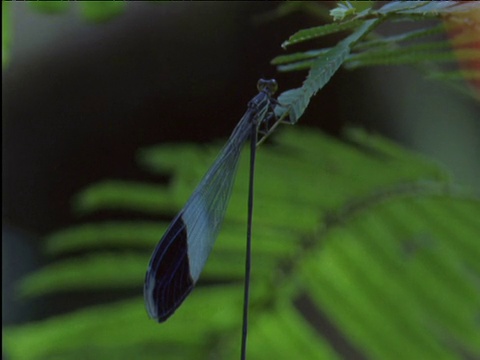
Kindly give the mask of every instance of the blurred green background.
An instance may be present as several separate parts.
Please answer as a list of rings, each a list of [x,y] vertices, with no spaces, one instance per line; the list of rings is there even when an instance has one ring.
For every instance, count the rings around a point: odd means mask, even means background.
[[[245,175],[241,167],[223,238],[227,238],[206,273],[206,282],[184,304],[193,308],[160,325],[148,320],[142,302],[142,278],[150,253],[169,219],[174,215],[214,158],[217,148],[170,145],[158,149],[153,145],[188,142],[221,144],[241,117],[260,77],[276,77],[281,91],[300,86],[304,73],[279,73],[268,62],[284,52],[279,45],[298,29],[318,25],[328,10],[306,6],[280,17],[278,2],[209,2],[205,3],[87,2],[3,2],[3,68],[2,75],[3,123],[3,257],[2,325],[6,329],[4,355],[6,359],[237,358],[240,310],[222,308],[226,302],[241,301],[242,225]],[[472,265],[479,254],[480,134],[479,103],[437,81],[423,79],[414,69],[402,66],[340,71],[314,99],[297,126],[281,128],[271,144],[260,147],[256,210],[258,279],[266,279],[254,292],[250,358],[291,358],[290,351],[301,348],[303,358],[336,358],[359,359],[467,358],[480,355],[475,339],[480,327],[479,266]],[[188,178],[175,197],[141,186],[135,194],[145,191],[144,199],[119,204],[121,198],[134,199],[132,183],[169,185],[176,170]],[[33,278],[19,290],[18,281],[40,269],[51,269],[45,278]],[[389,25],[383,31],[390,33],[415,25],[402,23]],[[315,44],[319,49],[343,38],[337,35]],[[222,272],[230,276],[225,286],[212,286]],[[99,271],[119,281],[106,288]],[[371,136],[350,127],[364,128],[383,137]],[[78,234],[58,234],[59,229],[77,229]],[[442,191],[443,182],[461,190]],[[405,180],[414,181],[417,187],[401,187]],[[404,151],[383,136],[410,150]],[[368,209],[357,217],[356,208]],[[102,207],[102,200],[116,205]]]

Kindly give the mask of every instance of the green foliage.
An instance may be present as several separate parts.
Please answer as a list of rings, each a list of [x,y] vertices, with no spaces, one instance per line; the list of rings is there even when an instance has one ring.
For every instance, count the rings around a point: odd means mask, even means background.
[[[277,106],[276,111],[277,115],[291,123],[295,123],[304,112],[312,96],[325,85],[338,68],[343,65],[348,69],[377,65],[415,65],[429,77],[440,72],[436,64],[443,62],[450,62],[476,60],[480,59],[480,50],[476,48],[459,50],[454,53],[449,42],[445,40],[427,40],[421,43],[404,43],[413,40],[423,40],[427,37],[445,32],[444,26],[427,24],[424,28],[392,36],[382,37],[373,30],[388,21],[400,21],[423,20],[433,18],[441,19],[443,15],[461,14],[472,9],[480,9],[480,4],[449,2],[389,2],[377,10],[372,8],[364,10],[358,13],[350,6],[339,5],[334,17],[346,20],[312,28],[300,30],[282,44],[283,48],[296,44],[317,39],[333,33],[354,29],[353,33],[330,49],[311,49],[298,53],[279,56],[272,60],[272,64],[277,65],[279,71],[288,71],[309,70],[309,73],[301,88],[286,91],[278,97],[282,106]],[[457,69],[442,69],[443,79],[453,81],[459,73]],[[479,79],[478,71],[465,71],[460,74],[467,76],[460,80]]]
[[[278,117],[283,118],[288,114],[289,118],[288,121],[293,124],[296,123],[307,107],[310,100],[329,80],[344,62],[350,52],[350,48],[375,26],[378,20],[368,20],[363,23],[355,32],[340,42],[336,46],[319,56],[312,62],[309,73],[301,88],[286,91],[278,97],[280,104],[276,107],[275,111]],[[303,36],[297,39],[303,39]]]
[[[260,147],[257,160],[252,281],[248,359],[334,359],[345,358],[333,348],[328,334],[320,333],[315,323],[318,313],[366,359],[389,359],[398,355],[403,359],[456,359],[480,356],[478,315],[480,300],[479,234],[480,200],[453,182],[446,170],[379,137],[357,129],[345,129],[343,142],[312,130],[290,128],[278,133],[274,144]],[[197,287],[173,317],[161,326],[147,319],[142,297],[91,307],[34,323],[4,329],[4,351],[13,360],[62,359],[169,359],[238,358],[241,312],[248,160],[245,156],[241,162],[223,229],[200,280],[224,284]],[[350,69],[378,64],[417,64],[453,60],[446,43],[438,40],[404,44],[444,32],[443,26],[430,25],[415,31],[382,38],[373,31],[385,21],[424,20],[474,5],[445,2],[391,2],[377,10],[342,7],[333,15],[346,21],[299,31],[283,44],[289,46],[340,31],[352,32],[329,49],[314,49],[273,59],[280,71],[310,70],[302,86],[281,93],[275,112],[291,123],[297,122],[313,97],[342,65]],[[50,257],[82,255],[56,261],[25,278],[18,289],[21,296],[35,297],[67,291],[105,291],[141,288],[150,254],[168,224],[158,221],[111,221],[103,223],[88,223],[60,230],[45,237],[45,253]],[[140,150],[137,161],[148,172],[173,175],[169,186],[117,180],[104,181],[82,190],[74,200],[74,210],[83,214],[109,209],[138,211],[152,216],[173,215],[181,208],[218,150],[190,145],[169,145]],[[455,71],[443,73],[434,68],[425,73],[432,77],[456,78],[472,73]],[[312,313],[305,314],[304,304],[309,303]]]
[[[30,7],[30,8],[36,11],[47,14],[59,14],[63,13],[67,10],[70,5],[68,1],[33,1],[31,2],[27,2]]]
[[[109,20],[117,16],[125,10],[125,2],[121,1],[97,1],[93,2],[83,1],[75,4],[75,6],[78,6],[82,15],[86,20],[94,22],[101,22]],[[34,2],[29,2],[29,6],[36,11],[51,14],[59,14],[67,11],[72,4],[67,1],[36,1]]]
[[[282,45],[283,48],[302,42],[306,41],[323,36],[338,32],[355,28],[361,25],[364,22],[360,20],[352,20],[340,24],[334,23],[329,24],[312,28],[305,29],[299,31],[293,35],[286,41]]]
[[[94,22],[102,22],[107,21],[117,16],[122,13],[125,9],[126,3],[123,1],[97,1],[93,2],[85,1],[79,2],[81,14],[88,20]]]
[[[352,343],[370,358],[386,358],[395,353],[407,354],[411,358],[458,358],[454,344],[475,355],[480,352],[477,342],[478,328],[474,321],[480,301],[480,293],[475,281],[480,273],[478,245],[480,202],[452,185],[447,174],[436,165],[407,152],[382,138],[352,128],[344,134],[351,146],[311,130],[289,128],[278,134],[276,146],[263,146],[257,158],[256,198],[249,359],[261,359],[268,355],[287,359],[296,354],[304,358],[337,358],[327,341],[318,333],[296,305],[300,298],[309,298]],[[102,358],[109,354],[115,358],[127,358],[137,351],[143,359],[156,358],[160,352],[164,358],[207,358],[215,354],[220,358],[236,358],[238,354],[243,267],[245,202],[248,166],[246,156],[242,161],[223,230],[202,276],[202,280],[219,280],[231,285],[198,287],[172,318],[161,326],[147,319],[141,298],[100,306],[95,306],[38,323],[5,330],[4,338],[6,349],[13,359]],[[103,224],[87,224],[59,231],[45,238],[48,253],[56,256],[77,251],[96,251],[91,255],[55,263],[27,277],[20,286],[24,295],[36,296],[68,290],[112,290],[140,287],[150,252],[167,224],[143,222],[110,222]],[[167,197],[175,187],[176,208],[182,205],[216,151],[187,145],[177,147],[178,151],[162,146],[141,151],[139,159],[150,171],[163,173],[166,167],[181,175],[168,186],[146,184]],[[95,191],[106,184],[95,184],[78,195],[78,199],[97,197],[87,211],[122,208],[109,191]],[[143,200],[145,213],[172,212],[172,203],[164,202],[155,210],[148,199],[133,195],[138,186],[133,184],[131,192],[122,193],[140,206]],[[144,250],[138,254],[100,251],[105,245],[120,249],[131,247]],[[199,155],[203,163],[194,166],[183,159]]]
[[[38,296],[61,291],[68,291],[77,290],[81,291],[85,289],[98,290],[134,287],[143,281],[143,274],[145,266],[149,259],[148,255],[139,256],[134,254],[119,254],[101,253],[99,252],[95,254],[62,261],[58,261],[50,265],[45,266],[43,269],[32,274],[23,281],[20,287],[20,294],[24,296]],[[120,277],[118,268],[123,270]]]
[[[150,210],[160,209],[166,203],[171,202],[170,198],[175,194],[166,195],[159,192],[155,186],[131,182],[115,180],[108,180],[100,183],[94,188],[89,189],[80,197],[74,198],[74,209],[79,213],[85,213],[99,207],[104,203],[115,204],[116,208],[120,208],[140,211],[144,212]]]

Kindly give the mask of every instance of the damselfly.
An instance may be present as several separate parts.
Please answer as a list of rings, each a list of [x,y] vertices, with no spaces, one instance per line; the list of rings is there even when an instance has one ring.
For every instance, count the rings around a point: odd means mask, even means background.
[[[248,311],[248,288],[250,261],[251,213],[253,202],[253,175],[257,135],[260,129],[273,115],[273,105],[277,101],[271,97],[277,89],[277,81],[259,79],[257,86],[259,93],[249,101],[247,111],[241,119],[224,147],[183,208],[172,222],[153,253],[147,270],[144,287],[144,294],[147,311],[150,316],[160,322],[164,321],[178,308],[197,282],[215,242],[225,215],[232,189],[241,151],[246,141],[250,138],[251,142],[250,184],[249,199],[249,222],[247,226],[247,249],[244,321],[244,334],[246,338],[246,311]],[[266,133],[261,140],[262,141],[270,133]]]

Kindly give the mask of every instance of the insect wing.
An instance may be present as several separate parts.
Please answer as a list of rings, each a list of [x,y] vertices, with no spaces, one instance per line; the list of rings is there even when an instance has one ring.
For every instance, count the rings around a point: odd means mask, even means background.
[[[243,144],[249,136],[250,126],[250,120],[245,116],[238,125],[227,143],[182,210],[171,223],[168,229],[155,249],[149,264],[145,279],[144,294],[147,310],[150,316],[160,322],[165,321],[180,305],[193,288],[197,281],[211,251],[224,219],[231,193]]]

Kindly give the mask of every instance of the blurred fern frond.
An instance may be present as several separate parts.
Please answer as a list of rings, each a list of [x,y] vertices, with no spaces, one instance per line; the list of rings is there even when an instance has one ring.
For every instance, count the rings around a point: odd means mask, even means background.
[[[480,201],[453,185],[446,172],[430,162],[399,148],[383,138],[352,129],[344,133],[350,145],[313,131],[290,128],[278,136],[276,146],[264,146],[258,154],[255,209],[252,298],[249,355],[250,359],[262,359],[267,354],[279,358],[291,357],[336,359],[338,355],[331,346],[329,335],[318,331],[318,322],[330,322],[333,329],[342,334],[351,348],[369,358],[380,359],[402,351],[412,358],[456,358],[459,350],[479,355],[475,317],[479,314],[480,292],[476,282],[480,273],[478,244]],[[4,330],[5,349],[14,359],[77,358],[74,354],[91,354],[87,358],[100,358],[107,352],[119,360],[138,350],[143,359],[154,358],[161,352],[164,358],[192,357],[207,358],[213,354],[224,359],[237,357],[243,269],[245,200],[248,166],[244,157],[223,229],[202,276],[202,282],[218,282],[225,285],[198,287],[172,318],[161,326],[147,319],[141,298],[89,308],[29,325]],[[142,222],[88,224],[62,230],[46,238],[46,250],[55,256],[84,252],[90,255],[55,262],[25,279],[21,288],[23,295],[38,296],[67,291],[83,291],[139,288],[142,283],[148,256],[167,224]],[[167,187],[145,183],[145,188],[156,187],[160,206],[153,209],[148,199],[133,195],[141,184],[135,184],[129,192],[112,183],[109,191],[95,191],[109,186],[104,183],[93,185],[78,195],[76,204],[84,213],[124,208],[117,199],[128,197],[148,214],[172,213],[182,205],[214,152],[187,145],[176,153],[164,145],[139,152],[139,161],[150,171],[164,173],[165,167],[182,174]],[[194,166],[182,160],[187,152],[206,155],[203,164]],[[105,245],[118,251],[103,252]],[[126,254],[118,249],[138,249]]]

